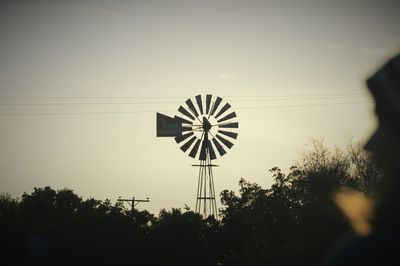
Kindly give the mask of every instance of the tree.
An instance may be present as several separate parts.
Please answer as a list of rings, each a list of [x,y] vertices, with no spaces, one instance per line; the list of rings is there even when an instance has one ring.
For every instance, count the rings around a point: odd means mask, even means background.
[[[225,256],[229,261],[237,264],[258,265],[262,262],[271,265],[308,265],[315,264],[340,235],[350,230],[346,221],[332,201],[333,194],[338,191],[350,189],[367,193],[375,193],[380,182],[381,176],[372,157],[356,145],[349,144],[346,150],[335,149],[331,150],[327,149],[321,141],[313,140],[312,145],[313,149],[305,153],[299,162],[291,168],[289,174],[284,174],[277,166],[270,170],[274,179],[273,185],[269,188],[265,189],[241,179],[239,183],[240,189],[238,195],[231,191],[224,190],[221,194],[221,201],[224,206],[222,213],[222,226],[227,248]]]
[[[326,148],[321,141],[313,141],[311,150],[305,152],[299,161],[286,174],[278,166],[268,170],[273,179],[273,184],[267,189],[240,178],[238,194],[225,189],[221,194],[222,209],[218,221],[212,217],[205,218],[185,206],[184,210],[176,208],[169,210],[161,210],[157,217],[147,211],[127,210],[120,203],[112,204],[109,200],[83,199],[70,189],[55,190],[49,187],[35,188],[30,194],[24,193],[20,201],[7,194],[0,195],[0,225],[2,258],[6,265],[95,265],[281,265],[314,265],[338,237],[351,229],[333,202],[332,197],[335,192],[350,189],[372,196],[379,194],[381,175],[372,156],[362,150],[360,146],[349,143],[345,150]]]

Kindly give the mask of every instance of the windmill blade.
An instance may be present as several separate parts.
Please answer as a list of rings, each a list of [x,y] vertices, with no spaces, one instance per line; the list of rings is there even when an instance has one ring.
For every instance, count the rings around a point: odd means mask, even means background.
[[[206,114],[209,114],[210,108],[211,103],[212,95],[208,94],[206,96]]]
[[[192,131],[193,130],[192,127],[190,127],[184,126],[186,127],[182,127],[182,132],[188,131]]]
[[[186,101],[186,105],[187,104],[189,108],[195,116],[196,117],[200,116],[199,115],[193,103],[190,98]]]
[[[208,147],[210,155],[210,158],[211,160],[215,160],[216,159],[216,155],[211,143],[211,141],[208,141]]]
[[[200,151],[199,160],[206,160],[206,149],[208,140],[204,139],[203,139]]]
[[[179,143],[183,141],[194,134],[193,132],[190,132],[184,135],[180,135],[176,137],[175,136],[175,140],[178,144]]]
[[[222,100],[222,98],[218,97],[217,98],[212,108],[210,115],[214,115],[215,112],[220,104]]]
[[[216,139],[217,138],[213,138],[212,140],[220,155],[220,156],[224,156],[222,155],[226,154],[226,152],[222,146]]]
[[[181,122],[179,123],[187,124],[191,124],[192,126],[193,122],[185,119],[181,117],[175,115],[174,118],[175,120]]]
[[[217,134],[216,136],[224,145],[230,149],[233,145],[233,143],[232,143],[226,139]]]
[[[186,152],[192,144],[197,138],[198,137],[194,136],[182,146],[179,148],[184,152]]]
[[[235,139],[237,138],[238,134],[233,132],[226,131],[220,130],[218,130],[218,134],[219,133],[232,138]]]
[[[226,103],[221,109],[215,117],[216,118],[217,118],[221,115],[232,106],[228,103]]]
[[[233,122],[235,123],[222,124],[218,126],[221,128],[238,128],[238,124],[239,126],[238,122]]]
[[[184,115],[192,120],[195,120],[195,117],[187,111],[184,107],[180,106],[178,109],[178,111]]]
[[[219,123],[236,117],[236,113],[234,112],[231,113],[222,118],[216,121]]]
[[[203,112],[203,107],[202,102],[201,95],[198,95],[194,98],[196,98],[196,101],[200,111],[201,115],[205,112]]]
[[[198,139],[192,149],[189,154],[190,157],[195,158],[200,145],[201,141],[202,140]]]

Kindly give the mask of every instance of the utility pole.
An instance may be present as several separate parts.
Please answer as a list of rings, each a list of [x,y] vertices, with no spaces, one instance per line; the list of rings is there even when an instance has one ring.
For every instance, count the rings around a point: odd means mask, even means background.
[[[136,205],[137,205],[141,202],[150,202],[149,198],[143,199],[135,199],[135,197],[134,197],[131,199],[122,199],[120,196],[117,201],[122,202],[127,202],[131,207],[131,211],[133,215],[133,213],[134,209]]]

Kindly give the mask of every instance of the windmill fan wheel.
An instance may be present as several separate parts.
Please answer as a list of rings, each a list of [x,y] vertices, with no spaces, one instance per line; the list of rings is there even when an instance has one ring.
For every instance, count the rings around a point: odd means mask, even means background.
[[[193,158],[197,157],[201,160],[206,160],[207,154],[209,154],[209,158],[213,160],[217,158],[216,150],[218,151],[218,155],[222,156],[226,154],[226,149],[231,149],[238,135],[237,130],[240,124],[234,120],[238,117],[235,112],[230,110],[231,106],[228,102],[224,103],[222,97],[216,97],[214,101],[213,95],[207,94],[204,100],[200,94],[194,98],[195,102],[190,98],[186,100],[186,106],[181,105],[178,109],[180,116],[176,115],[174,118],[182,123],[182,134],[175,137],[175,140],[183,152],[189,152],[189,156]]]

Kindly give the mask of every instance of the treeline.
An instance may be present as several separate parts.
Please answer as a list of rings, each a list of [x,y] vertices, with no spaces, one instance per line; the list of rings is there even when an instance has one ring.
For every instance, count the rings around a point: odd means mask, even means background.
[[[348,189],[356,190],[369,195],[377,193],[381,177],[373,159],[357,145],[349,145],[346,150],[330,150],[323,146],[321,142],[314,141],[312,150],[304,154],[303,158],[285,174],[277,167],[270,169],[274,182],[270,188],[262,188],[241,178],[239,194],[226,190],[221,193],[222,207],[218,221],[210,217],[205,219],[187,208],[182,209],[163,210],[156,216],[145,211],[128,210],[118,203],[112,205],[108,200],[102,201],[91,198],[84,200],[69,189],[55,191],[49,187],[37,188],[30,194],[24,193],[21,199],[15,199],[6,194],[0,195],[0,225],[2,265],[198,265],[315,265],[338,238],[350,230],[346,221],[332,201],[332,192]]]

